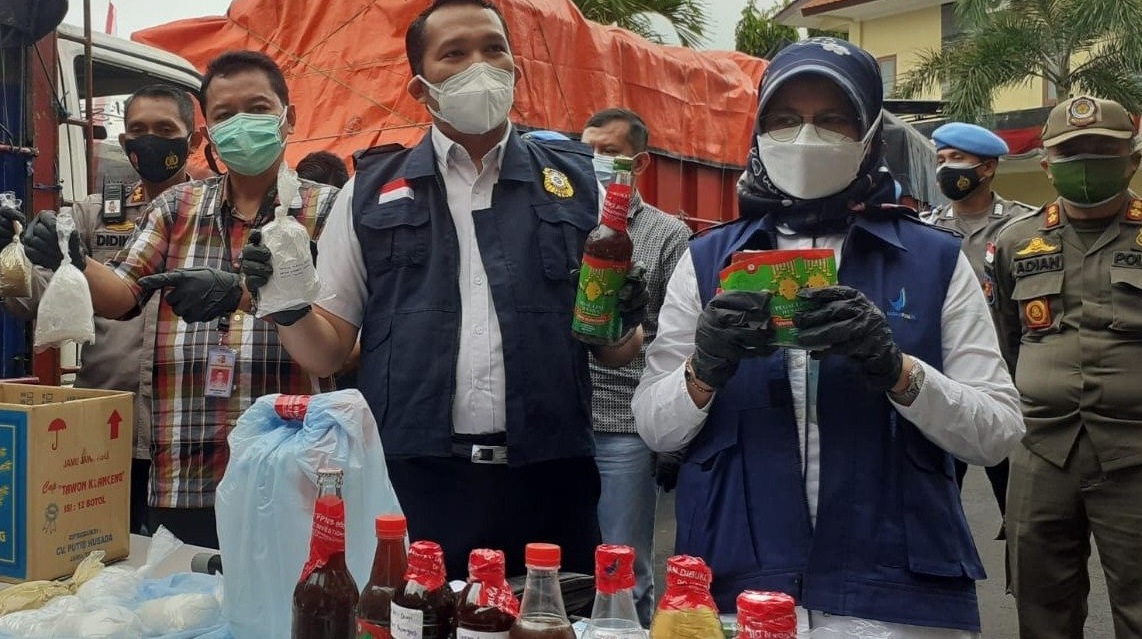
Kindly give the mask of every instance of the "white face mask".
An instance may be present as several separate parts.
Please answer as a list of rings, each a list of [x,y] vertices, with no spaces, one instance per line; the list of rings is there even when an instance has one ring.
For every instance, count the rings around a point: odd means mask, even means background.
[[[803,124],[795,139],[789,142],[779,142],[764,134],[757,136],[759,156],[773,185],[796,199],[809,200],[821,198],[841,192],[856,179],[870,143],[879,128],[879,115],[861,141],[845,138],[839,141],[831,141],[822,137],[816,126],[809,123]]]
[[[417,76],[424,84],[438,104],[439,112],[429,109],[432,114],[462,133],[473,135],[487,133],[504,122],[514,101],[514,74],[484,62],[479,62],[435,85],[431,84],[421,76]]]

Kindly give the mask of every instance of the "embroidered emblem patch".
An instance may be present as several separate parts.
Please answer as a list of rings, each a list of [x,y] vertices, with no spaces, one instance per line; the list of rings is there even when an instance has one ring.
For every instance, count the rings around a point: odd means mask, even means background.
[[[1088,126],[1098,120],[1098,104],[1089,98],[1083,97],[1074,100],[1068,108],[1068,122],[1071,126],[1082,127]]]
[[[573,196],[574,190],[569,179],[564,173],[552,168],[543,168],[545,190],[560,198],[568,198]]]
[[[1025,302],[1023,306],[1023,312],[1024,324],[1028,329],[1037,330],[1043,329],[1049,327],[1052,323],[1050,307],[1046,298],[1038,298]]]
[[[1050,229],[1059,225],[1061,220],[1059,205],[1056,203],[1051,205],[1047,208],[1046,213],[1045,228]]]
[[[1038,237],[1031,239],[1027,246],[1016,253],[1017,256],[1024,257],[1048,253],[1058,252],[1060,249],[1060,245],[1050,245],[1044,238]]]

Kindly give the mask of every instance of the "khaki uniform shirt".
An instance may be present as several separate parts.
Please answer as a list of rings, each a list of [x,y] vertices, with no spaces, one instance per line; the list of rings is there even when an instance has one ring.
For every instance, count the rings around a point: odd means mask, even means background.
[[[76,387],[129,391],[136,393],[134,409],[134,458],[150,459],[152,378],[155,332],[159,296],[155,295],[138,316],[124,321],[95,317],[95,343],[82,346],[80,369],[75,380]],[[71,207],[77,230],[89,256],[105,264],[127,246],[149,202],[140,183],[128,195],[124,207],[125,221],[115,224],[105,224],[102,214],[102,194],[93,194]],[[36,267],[32,280],[32,297],[25,299],[16,298],[3,300],[7,310],[18,316],[32,320],[51,275],[49,270]]]
[[[1134,199],[1087,248],[1059,203],[1051,204],[1036,212],[1016,218],[1001,230],[988,266],[996,285],[995,306],[1000,338],[1017,356],[1015,382],[1021,396],[1026,425],[1025,446],[1051,463],[1063,468],[1080,430],[1085,428],[1104,470],[1108,472],[1142,463],[1142,405],[1138,388],[1142,373],[1142,200]]]
[[[985,270],[985,262],[988,252],[988,246],[993,244],[1000,230],[1015,217],[1033,212],[1034,208],[1020,202],[1006,200],[994,194],[994,203],[991,211],[981,225],[973,227],[965,223],[961,217],[956,216],[950,204],[932,210],[924,216],[925,220],[937,226],[955,230],[963,235],[961,247],[980,283],[989,305],[994,307],[995,287]],[[1014,370],[1013,354],[1001,342],[1001,349],[1010,370]]]

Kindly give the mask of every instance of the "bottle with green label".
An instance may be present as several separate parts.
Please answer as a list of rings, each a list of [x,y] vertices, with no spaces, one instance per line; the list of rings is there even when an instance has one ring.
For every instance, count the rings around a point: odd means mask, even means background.
[[[618,293],[624,282],[632,261],[633,243],[627,231],[627,220],[633,196],[632,158],[619,156],[614,158],[614,179],[607,187],[600,224],[589,234],[585,243],[572,322],[572,332],[578,340],[591,344],[613,344],[622,337],[622,324],[618,309]]]

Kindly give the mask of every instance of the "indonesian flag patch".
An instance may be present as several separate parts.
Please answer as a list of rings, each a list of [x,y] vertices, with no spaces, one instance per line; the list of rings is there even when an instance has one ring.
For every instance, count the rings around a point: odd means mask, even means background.
[[[401,178],[385,184],[381,189],[378,198],[378,204],[383,204],[402,199],[414,199],[413,191],[410,185],[406,179]]]

